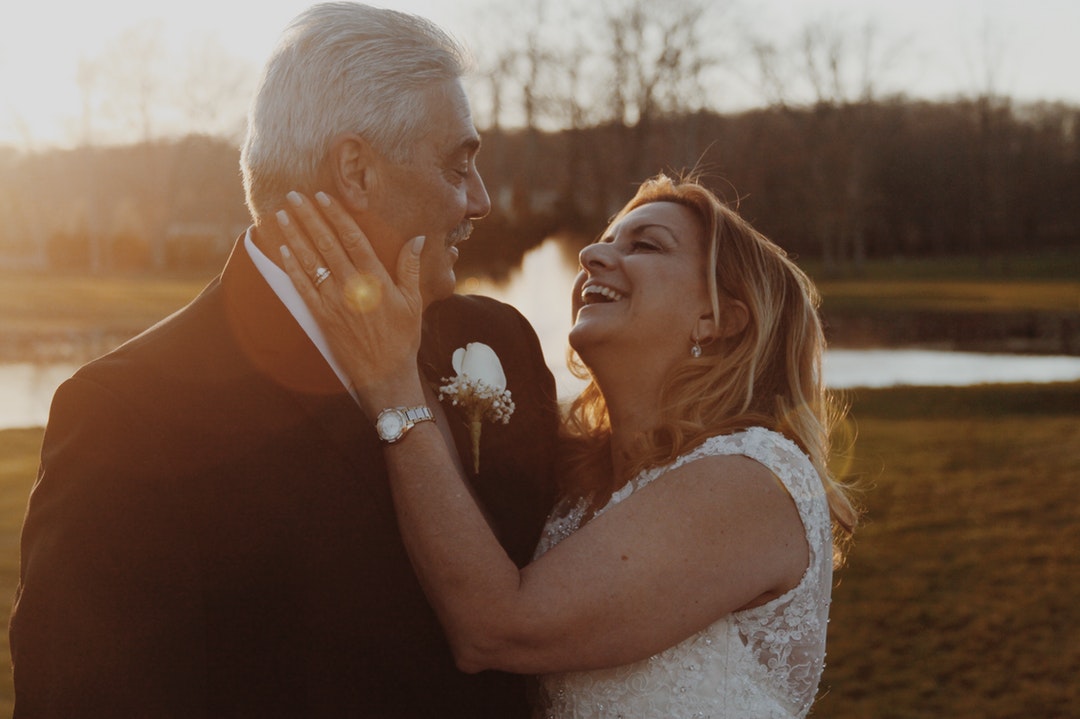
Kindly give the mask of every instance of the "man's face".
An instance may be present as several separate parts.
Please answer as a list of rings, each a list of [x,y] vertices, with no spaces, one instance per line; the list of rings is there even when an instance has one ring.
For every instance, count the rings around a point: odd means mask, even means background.
[[[456,80],[433,86],[426,95],[426,129],[413,147],[410,159],[403,163],[385,162],[381,165],[379,186],[370,208],[378,227],[365,228],[379,257],[392,274],[403,243],[417,235],[427,237],[421,260],[421,289],[425,305],[451,295],[455,288],[454,265],[458,257],[457,245],[467,239],[472,230],[472,220],[484,217],[490,210],[490,200],[475,163],[480,141],[472,121],[470,107],[460,83]]]

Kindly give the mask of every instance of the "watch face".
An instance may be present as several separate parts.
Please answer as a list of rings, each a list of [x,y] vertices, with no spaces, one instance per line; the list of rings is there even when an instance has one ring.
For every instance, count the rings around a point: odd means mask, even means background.
[[[381,439],[392,442],[400,437],[404,430],[405,423],[402,414],[396,411],[385,411],[378,417],[376,425],[378,433]]]

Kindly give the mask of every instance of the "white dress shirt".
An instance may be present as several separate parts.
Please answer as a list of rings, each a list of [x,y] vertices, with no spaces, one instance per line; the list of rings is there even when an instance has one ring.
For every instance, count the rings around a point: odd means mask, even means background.
[[[351,382],[332,352],[324,334],[313,315],[292,283],[287,273],[271,261],[253,242],[250,227],[245,235],[244,246],[257,270],[315,346],[348,392],[356,399],[355,391]]]

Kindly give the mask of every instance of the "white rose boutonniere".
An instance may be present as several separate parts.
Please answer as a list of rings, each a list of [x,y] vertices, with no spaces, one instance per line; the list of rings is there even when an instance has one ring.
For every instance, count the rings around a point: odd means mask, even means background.
[[[456,349],[451,358],[456,377],[444,379],[445,384],[439,389],[440,400],[448,400],[455,406],[462,408],[469,420],[474,472],[479,473],[481,422],[485,420],[507,424],[515,408],[510,392],[506,388],[506,378],[500,360],[492,348],[482,343],[468,343],[465,347]]]

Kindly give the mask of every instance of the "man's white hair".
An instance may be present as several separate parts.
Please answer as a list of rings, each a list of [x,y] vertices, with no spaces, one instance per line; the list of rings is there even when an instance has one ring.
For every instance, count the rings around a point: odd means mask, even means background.
[[[290,22],[265,67],[248,114],[247,133],[241,153],[241,165],[248,208],[253,218],[266,217],[281,205],[288,190],[313,191],[316,175],[333,139],[343,133],[357,133],[393,161],[406,162],[426,119],[424,96],[433,84],[461,78],[466,69],[466,55],[461,46],[436,25],[421,17],[351,2],[332,2],[313,6]]]

